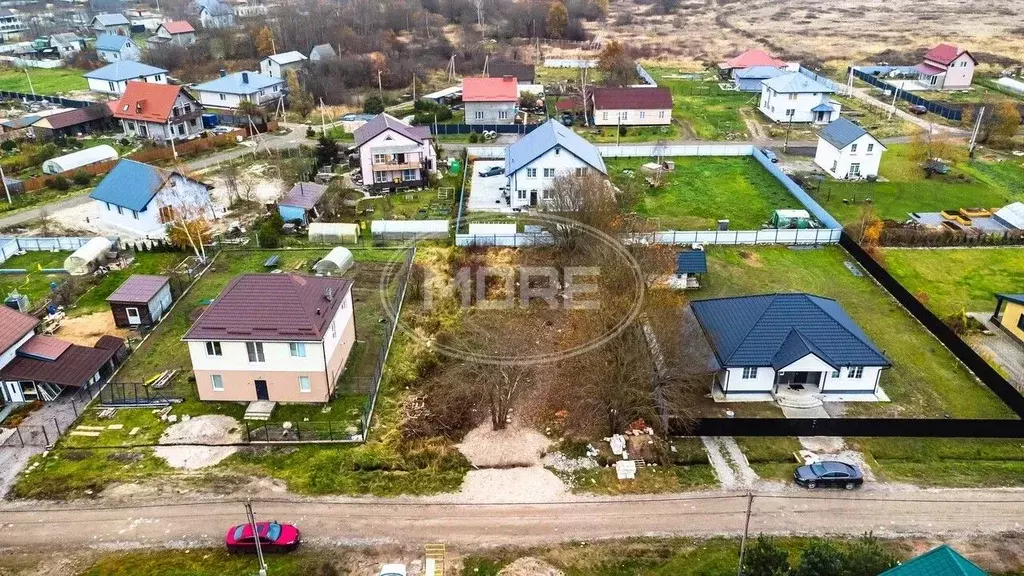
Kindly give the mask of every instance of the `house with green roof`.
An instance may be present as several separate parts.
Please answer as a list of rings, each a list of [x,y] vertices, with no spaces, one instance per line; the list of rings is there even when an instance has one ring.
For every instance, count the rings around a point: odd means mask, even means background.
[[[882,573],[880,576],[987,576],[986,572],[969,560],[964,557],[950,546],[943,544],[913,559],[903,563]]]

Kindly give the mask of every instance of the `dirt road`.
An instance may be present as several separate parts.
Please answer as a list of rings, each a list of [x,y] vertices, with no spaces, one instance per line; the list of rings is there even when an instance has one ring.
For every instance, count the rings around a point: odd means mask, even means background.
[[[537,544],[547,542],[665,535],[700,536],[740,534],[744,525],[746,495],[733,492],[708,492],[645,498],[606,500],[589,499],[552,504],[465,505],[425,503],[413,500],[265,500],[253,502],[258,517],[298,523],[308,542],[321,545],[399,543],[409,545],[440,541],[471,547]],[[869,531],[881,536],[910,535],[977,535],[1024,530],[1024,491],[935,490],[931,491],[792,494],[759,494],[754,497],[750,527],[753,533],[838,534],[857,535]],[[218,545],[227,526],[245,520],[241,501],[195,502],[184,498],[142,506],[106,507],[40,505],[30,503],[6,504],[0,507],[0,548],[114,548]]]

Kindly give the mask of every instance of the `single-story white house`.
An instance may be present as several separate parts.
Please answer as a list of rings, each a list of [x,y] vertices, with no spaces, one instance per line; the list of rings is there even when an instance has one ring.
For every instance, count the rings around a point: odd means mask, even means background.
[[[782,122],[826,124],[839,117],[842,105],[831,98],[833,90],[809,77],[797,72],[792,72],[762,81],[759,110],[774,122]]]
[[[116,62],[88,72],[82,75],[86,80],[91,91],[107,94],[120,95],[124,93],[127,88],[127,83],[134,80],[151,83],[167,84],[167,70],[138,62],[126,60]]]
[[[538,205],[548,198],[549,189],[556,177],[568,174],[582,176],[592,169],[607,177],[607,169],[598,148],[552,118],[507,148],[505,158],[505,176],[508,180],[511,196],[510,205],[511,209],[520,209]]]
[[[198,96],[201,104],[205,107],[228,109],[237,109],[241,101],[250,101],[265,107],[274,104],[285,95],[285,80],[271,77],[254,72],[244,71],[228,74],[222,70],[219,77],[214,80],[196,85],[193,89]]]
[[[814,162],[833,177],[839,179],[856,179],[878,176],[881,158],[886,148],[882,143],[862,127],[845,118],[841,117],[825,126],[819,134]]]
[[[836,301],[804,293],[779,293],[710,299],[692,301],[691,308],[714,353],[715,370],[713,393],[728,400],[744,397],[771,399],[783,394],[798,394],[823,399],[861,395],[865,398],[885,398],[879,387],[881,372],[892,364]]]
[[[593,88],[592,95],[593,124],[600,126],[641,126],[670,125],[672,117],[672,92],[666,87],[610,87],[610,88]]]

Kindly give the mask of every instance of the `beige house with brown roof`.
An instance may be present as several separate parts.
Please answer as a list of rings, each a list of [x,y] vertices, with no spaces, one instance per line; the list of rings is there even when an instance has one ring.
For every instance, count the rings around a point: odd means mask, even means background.
[[[202,400],[241,401],[266,401],[292,403],[328,403],[343,370],[356,337],[350,281],[335,277],[316,277],[293,274],[247,274],[235,278],[205,311],[183,338],[188,346],[199,395]]]

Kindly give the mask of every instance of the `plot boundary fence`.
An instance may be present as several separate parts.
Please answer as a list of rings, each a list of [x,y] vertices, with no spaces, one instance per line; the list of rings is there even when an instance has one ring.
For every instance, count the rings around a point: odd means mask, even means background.
[[[702,418],[690,423],[676,419],[670,419],[670,433],[682,436],[760,436],[764,437],[783,436],[886,437],[979,438],[1024,438],[1024,421],[1003,419],[961,419],[953,420],[941,418],[761,418]]]
[[[851,69],[855,77],[875,87],[887,92],[894,92],[897,97],[913,105],[918,105],[926,107],[928,111],[952,121],[962,121],[963,117],[962,109],[943,105],[923,98],[896,86],[883,81],[873,75],[863,71],[856,67],[852,67]]]

